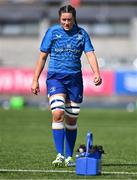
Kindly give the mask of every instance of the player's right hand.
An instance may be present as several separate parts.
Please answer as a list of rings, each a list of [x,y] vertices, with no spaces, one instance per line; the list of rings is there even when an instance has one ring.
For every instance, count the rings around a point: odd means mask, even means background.
[[[101,85],[102,81],[102,78],[100,77],[95,77],[94,80],[94,84],[97,86]]]
[[[39,91],[40,93],[39,83],[40,82],[36,81],[33,80],[31,87],[31,92],[36,95],[38,95]]]

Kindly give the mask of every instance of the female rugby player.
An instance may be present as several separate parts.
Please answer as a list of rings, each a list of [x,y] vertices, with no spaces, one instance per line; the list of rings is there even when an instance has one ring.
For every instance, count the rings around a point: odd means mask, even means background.
[[[49,103],[53,118],[52,119],[52,129],[53,137],[57,153],[57,158],[51,163],[55,166],[72,166],[75,164],[72,157],[76,139],[77,135],[77,119],[79,114],[80,108],[80,104],[82,103],[83,95],[83,84],[81,68],[81,60],[80,60],[83,50],[87,57],[89,63],[94,74],[93,81],[96,85],[100,85],[102,81],[101,78],[98,65],[96,56],[94,52],[94,48],[90,40],[89,36],[85,30],[77,25],[76,14],[76,10],[70,5],[60,7],[59,12],[59,16],[60,24],[50,27],[45,34],[42,41],[40,48],[40,54],[37,63],[34,75],[31,89],[33,93],[37,95],[40,91],[39,82],[39,78],[42,71],[44,67],[48,55],[50,55],[50,59],[48,67],[48,72],[46,81],[47,87],[47,92],[49,100]]]

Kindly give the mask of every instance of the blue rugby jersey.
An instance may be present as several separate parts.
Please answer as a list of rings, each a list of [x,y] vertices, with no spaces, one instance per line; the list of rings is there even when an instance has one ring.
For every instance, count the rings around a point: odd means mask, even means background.
[[[55,25],[51,27],[50,27],[46,33],[43,39],[41,44],[40,49],[42,52],[46,52],[50,54],[50,59],[48,68],[48,72],[55,73],[63,73],[67,74],[81,72],[81,63],[80,59],[83,51],[85,52],[94,51],[94,48],[87,33],[83,28],[79,27],[79,32],[76,26],[75,24],[72,29],[68,31],[65,31],[61,25]]]

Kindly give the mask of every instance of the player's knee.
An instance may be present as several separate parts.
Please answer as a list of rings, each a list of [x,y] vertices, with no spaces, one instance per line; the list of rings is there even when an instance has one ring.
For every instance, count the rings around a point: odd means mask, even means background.
[[[57,109],[52,112],[53,117],[53,121],[60,122],[58,121],[63,121],[64,117],[64,111],[59,109]]]
[[[49,100],[50,108],[52,112],[53,118],[53,120],[58,121],[62,121],[64,117],[65,103],[65,98],[63,96],[55,95],[53,96],[51,96]]]
[[[73,125],[75,125],[77,121],[77,118],[72,117],[68,116],[65,114],[65,120],[66,124]]]
[[[65,114],[70,117],[75,118],[77,118],[79,114],[80,110],[80,104],[72,102],[71,102],[65,106]]]

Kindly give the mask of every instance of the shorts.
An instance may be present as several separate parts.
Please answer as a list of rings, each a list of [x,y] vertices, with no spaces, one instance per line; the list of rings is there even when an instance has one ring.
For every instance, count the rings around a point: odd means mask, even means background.
[[[52,96],[53,95],[61,93],[66,94],[66,100],[71,101],[78,103],[81,103],[83,100],[83,82],[81,73],[76,73],[78,74],[72,74],[66,75],[56,74],[48,76],[46,81],[47,87],[47,91],[48,97]]]

